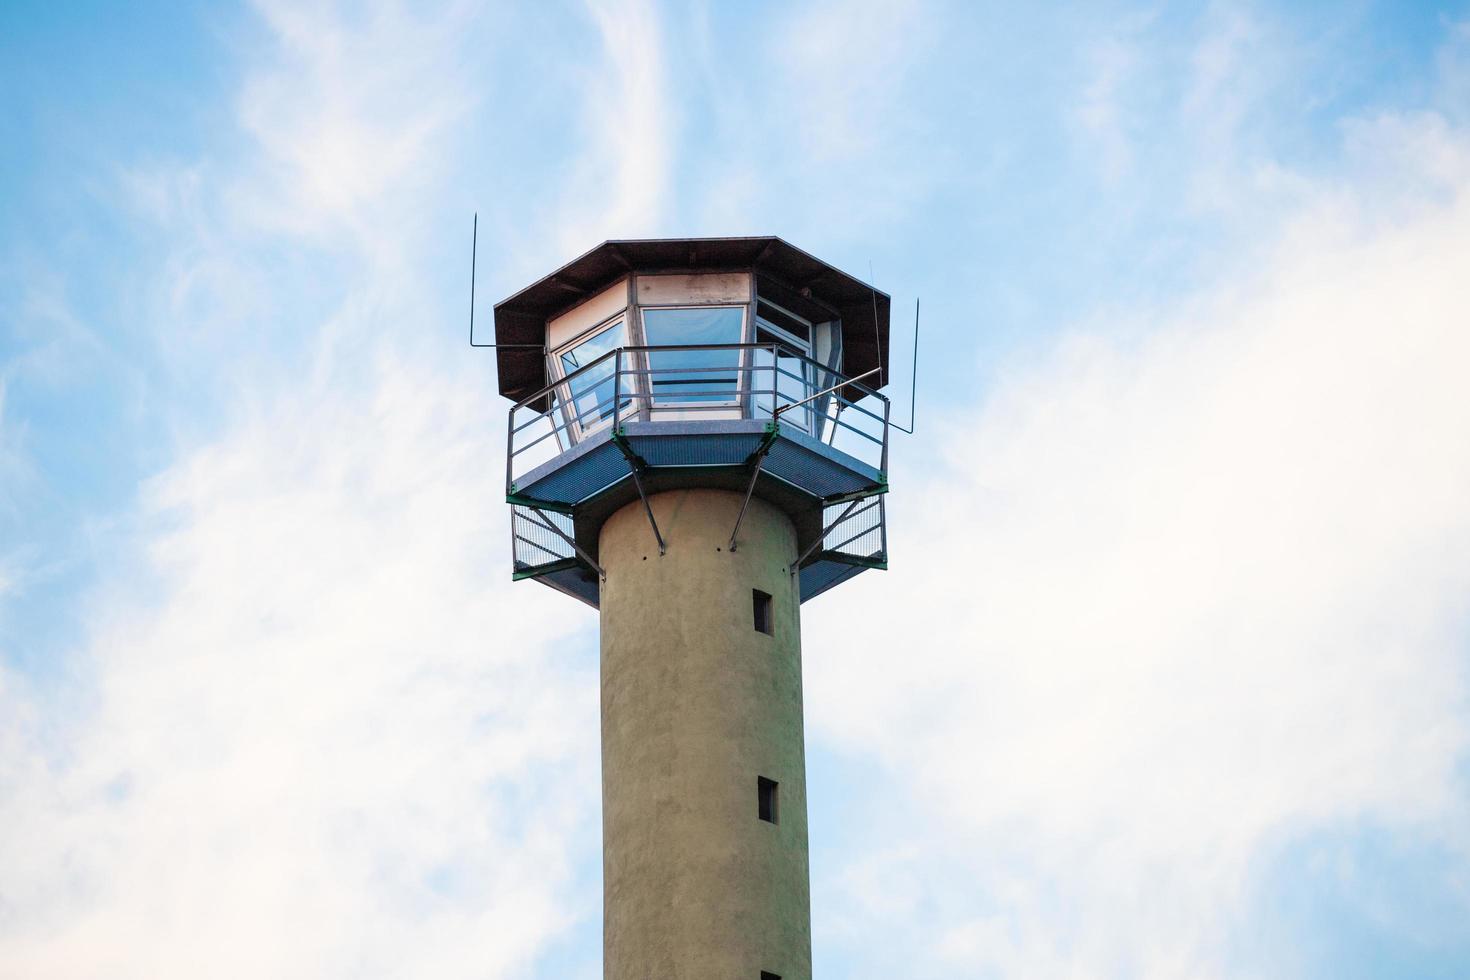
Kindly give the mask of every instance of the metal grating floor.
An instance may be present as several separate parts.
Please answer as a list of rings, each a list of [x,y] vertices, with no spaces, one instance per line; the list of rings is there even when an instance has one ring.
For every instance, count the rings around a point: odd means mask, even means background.
[[[628,422],[620,432],[628,451],[648,465],[646,482],[657,481],[661,472],[701,483],[710,480],[744,483],[746,466],[768,432],[765,421],[747,420],[684,422]],[[797,430],[777,428],[761,471],[797,492],[792,499],[809,501],[796,507],[804,511],[814,509],[820,521],[809,533],[835,517],[840,505],[822,503],[829,498],[865,498],[887,491],[882,472]],[[513,504],[534,504],[567,513],[553,517],[565,533],[572,528],[574,517],[607,502],[606,492],[630,477],[630,463],[608,429],[574,449],[532,470],[511,486]],[[880,506],[832,527],[826,551],[818,551],[799,572],[800,599],[804,602],[870,568],[886,566],[883,513]],[[596,572],[569,553],[571,549],[528,521],[514,534],[516,577],[533,577],[596,608],[600,602]]]
[[[629,422],[623,430],[628,449],[654,469],[662,467],[736,467],[745,465],[766,432],[765,422],[741,420],[726,422],[680,423]],[[792,428],[780,428],[765,460],[764,470],[813,497],[827,498],[885,490],[883,473]],[[512,484],[513,502],[534,501],[560,508],[574,507],[628,475],[628,462],[609,432],[604,432],[576,449],[536,468]]]

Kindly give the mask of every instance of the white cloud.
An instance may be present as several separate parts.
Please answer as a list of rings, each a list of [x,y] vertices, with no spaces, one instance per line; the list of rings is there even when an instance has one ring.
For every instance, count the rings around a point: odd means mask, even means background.
[[[886,975],[1219,976],[1221,949],[1250,914],[1249,889],[1283,844],[1347,822],[1440,840],[1463,855],[1464,795],[1451,774],[1467,743],[1462,632],[1470,430],[1456,370],[1470,352],[1457,322],[1467,245],[1465,142],[1439,118],[1384,117],[1349,128],[1362,166],[1352,185],[1328,189],[1274,173],[1317,204],[1251,281],[1166,313],[1129,336],[1090,328],[1028,367],[929,448],[950,448],[944,473],[903,486],[904,448],[896,453],[895,571],[863,578],[808,609],[809,714],[818,738],[880,764],[898,831],[824,888],[839,900],[815,911]],[[219,334],[246,310],[254,328],[271,329],[273,271],[252,249],[344,240],[351,252],[336,313],[301,324],[311,357],[261,365],[219,394],[234,422],[172,466],[147,490],[150,561],[88,608],[89,638],[59,695],[0,670],[0,973],[45,977],[518,975],[572,919],[595,917],[595,899],[571,864],[595,853],[595,686],[584,613],[544,588],[506,585],[498,437],[487,381],[403,356],[391,341],[358,342],[424,315],[412,236],[425,225],[461,101],[464,9],[428,23],[384,5],[347,24],[318,7],[264,6],[272,60],[252,68],[238,107],[256,152],[131,184],[141,205],[179,234],[180,249],[161,274],[166,339]],[[849,204],[914,146],[900,81],[931,41],[902,4],[846,17],[815,7],[761,111],[812,143],[764,180],[821,192],[831,214],[879,226],[882,217]],[[661,26],[649,4],[592,5],[604,60],[587,59],[584,155],[552,237],[569,254],[610,235],[655,232],[668,217],[674,123]],[[1231,48],[1197,62],[1208,98],[1227,95]],[[835,45],[850,45],[869,73],[829,72]],[[738,165],[721,179],[749,196]],[[904,610],[903,622],[875,621],[873,610]]]
[[[251,185],[241,189],[237,206],[264,223],[303,233],[358,231],[362,248],[383,248],[422,202],[422,193],[442,177],[443,150],[449,128],[474,102],[459,52],[468,20],[468,9],[451,4],[432,11],[414,10],[389,1],[371,4],[348,19],[325,7],[262,0],[257,6],[275,43],[274,62],[248,77],[237,107],[241,123],[261,154]]]
[[[773,8],[754,20],[725,9],[719,19],[697,14],[691,56],[707,99],[698,109],[703,152],[686,178],[698,189],[687,205],[707,234],[777,234],[803,241],[873,240],[874,229],[899,227],[911,218],[917,203],[946,180],[967,180],[978,164],[973,158],[960,159],[946,128],[952,121],[934,108],[945,98],[919,84],[935,80],[924,72],[944,63],[936,44],[945,16],[919,0],[882,3],[821,1]]]
[[[453,369],[402,324],[421,323],[434,301],[411,245],[439,204],[440,154],[450,147],[447,125],[466,105],[454,91],[466,46],[461,8],[423,20],[385,4],[346,21],[319,7],[263,6],[269,57],[248,64],[238,114],[250,151],[121,178],[139,212],[171,234],[167,258],[148,268],[158,340],[180,372],[208,378],[223,427],[202,437],[190,418],[165,419],[191,434],[179,459],[144,489],[140,538],[145,558],[103,569],[104,590],[83,608],[87,641],[42,689],[0,667],[0,975],[34,977],[469,977],[525,975],[554,939],[597,913],[582,877],[596,848],[596,679],[586,631],[596,620],[546,588],[509,584],[501,437],[486,360]],[[323,281],[280,283],[282,254],[330,248]]]
[[[1153,8],[1113,16],[1085,33],[1080,55],[1084,68],[1069,112],[1081,163],[1107,187],[1109,205],[1134,217],[1157,210],[1166,197],[1177,219],[1216,221],[1254,235],[1294,204],[1295,177],[1279,160],[1272,139],[1297,129],[1276,125],[1283,116],[1299,124],[1299,105],[1321,96],[1311,86],[1319,81],[1318,65],[1340,54],[1320,36],[1304,36],[1281,16],[1234,3],[1212,3],[1187,18],[1183,26]]]
[[[883,929],[900,947],[937,950],[913,970],[946,975],[1196,977],[1232,975],[1226,952],[1252,922],[1251,889],[1287,844],[1355,825],[1444,846],[1470,872],[1463,762],[1470,744],[1464,652],[1470,568],[1470,413],[1463,376],[1470,350],[1463,312],[1470,303],[1470,178],[1465,138],[1429,118],[1375,124],[1395,144],[1435,148],[1395,175],[1391,210],[1377,180],[1324,192],[1245,278],[1162,313],[1144,330],[1082,329],[1031,366],[1013,365],[983,408],[931,436],[949,472],[904,488],[905,449],[895,453],[894,572],[865,578],[809,612],[807,629],[844,653],[810,657],[809,716],[825,740],[883,761],[887,797],[914,797],[912,833],[849,870],[852,896],[831,928]],[[1274,950],[1286,975],[1294,951]]]
[[[640,237],[656,233],[667,216],[670,198],[674,106],[670,99],[662,25],[654,6],[646,0],[588,0],[586,7],[600,34],[603,60],[590,62],[584,72],[582,118],[585,145],[578,151],[581,163],[570,177],[566,204],[560,216],[559,242],[567,259],[607,239]]]
[[[791,129],[816,165],[867,155],[892,142],[893,134],[884,131],[884,124],[900,113],[899,88],[916,55],[932,37],[930,14],[918,0],[895,2],[836,3],[824,1],[803,6],[776,30],[776,64],[784,71],[783,94],[786,104],[772,107],[792,114],[800,123]]]
[[[1095,41],[1087,53],[1091,66],[1091,73],[1085,85],[1075,112],[1077,122],[1089,137],[1097,152],[1103,177],[1109,182],[1117,180],[1131,169],[1133,162],[1133,149],[1122,107],[1122,89],[1135,68],[1137,54],[1133,47],[1115,36]]]
[[[0,485],[6,489],[0,492],[0,513],[12,513],[17,505],[13,498],[14,489],[28,469],[28,464],[20,446],[20,435],[14,422],[6,419],[6,399],[9,380],[5,373],[0,373],[0,479]]]
[[[97,614],[74,704],[40,700],[14,677],[0,676],[0,821],[7,829],[0,847],[0,973],[30,977],[335,976],[500,976],[523,970],[554,934],[588,912],[572,892],[568,856],[596,838],[587,821],[596,787],[596,685],[590,664],[567,656],[574,633],[595,620],[567,614],[566,599],[528,585],[509,591],[495,428],[484,416],[481,379],[452,379],[399,359],[383,359],[359,398],[340,380],[287,397],[159,477],[147,495],[158,533],[146,580],[109,597]]]
[[[14,295],[0,295],[0,386],[0,521],[21,519],[25,510],[22,500],[43,492],[35,467],[32,425],[23,412],[15,411],[22,401],[14,395],[23,390],[78,391],[105,354],[94,332],[79,319],[68,301],[64,279],[27,255],[17,259],[4,277],[15,284]]]
[[[1437,101],[1442,110],[1457,122],[1462,123],[1466,120],[1466,107],[1470,105],[1470,20],[1466,20],[1448,26],[1448,37],[1438,50],[1436,59],[1438,96]]]

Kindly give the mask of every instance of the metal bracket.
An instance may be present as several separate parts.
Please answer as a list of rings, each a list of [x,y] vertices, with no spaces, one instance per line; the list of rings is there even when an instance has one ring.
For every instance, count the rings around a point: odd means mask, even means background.
[[[550,530],[573,548],[578,556],[598,573],[601,580],[606,581],[606,572],[574,539],[566,534],[552,522],[545,515],[539,508],[533,506],[528,508],[542,526]]]
[[[846,520],[862,500],[858,499],[851,502],[836,519],[824,527],[816,539],[801,555],[792,565],[790,571],[791,576],[795,576],[803,562],[822,545],[828,533],[839,524]]]
[[[773,422],[767,425],[767,430],[757,448],[746,461],[746,465],[751,467],[751,475],[743,501],[728,544],[729,552],[734,553],[737,549],[737,535],[746,513],[765,458],[779,433],[779,424]]]
[[[828,506],[843,503],[854,500],[862,500],[876,495],[889,493],[889,488],[883,473],[880,473],[880,482],[860,490],[847,493],[834,494],[823,498],[823,503]]]
[[[620,430],[615,430],[612,435],[612,441],[616,444],[627,460],[637,490],[645,508],[646,515],[657,543],[659,555],[663,556],[666,552],[666,544],[659,530],[639,473],[648,466],[646,461],[634,453]]]
[[[647,462],[633,451],[627,440],[622,427],[618,425],[611,434],[611,440],[619,449],[628,461],[639,471],[646,470],[648,466]]]

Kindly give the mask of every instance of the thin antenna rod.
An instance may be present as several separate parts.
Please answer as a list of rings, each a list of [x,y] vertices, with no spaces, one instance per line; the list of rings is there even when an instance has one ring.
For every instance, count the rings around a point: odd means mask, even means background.
[[[913,358],[911,384],[911,403],[910,418],[907,429],[892,422],[888,423],[894,428],[911,436],[914,432],[915,422],[919,316],[920,300],[916,296],[915,312]],[[869,284],[873,307],[875,335],[875,346],[880,374],[879,385],[889,380],[883,372],[882,349],[873,266],[870,259],[870,279]]]
[[[477,229],[478,216],[475,211],[472,227],[472,245],[471,284],[469,330],[470,347],[487,348],[531,348],[544,350],[544,344],[497,344],[493,343],[477,344],[474,339],[475,298],[476,292]]]
[[[917,358],[919,343],[919,324],[920,300],[916,296],[914,327],[913,356],[913,362],[911,382],[911,399],[910,418],[907,429],[894,423],[890,423],[894,428],[907,434],[912,435],[915,429],[915,422],[917,379]]]
[[[876,297],[875,276],[871,259],[870,260],[870,273],[869,286],[873,309],[875,337],[875,351],[878,362],[879,374],[878,386],[882,388],[887,379],[883,371],[883,363],[882,354],[883,348],[879,326],[878,307]]]
[[[478,216],[476,211],[473,218],[472,231],[472,259],[469,334],[470,346],[475,347],[473,328],[474,324],[476,283],[477,233]]]

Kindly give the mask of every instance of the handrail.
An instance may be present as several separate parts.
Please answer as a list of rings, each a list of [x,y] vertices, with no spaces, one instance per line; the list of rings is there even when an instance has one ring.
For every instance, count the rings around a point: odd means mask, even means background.
[[[517,403],[510,411],[516,411],[550,394],[557,388],[568,383],[605,361],[622,353],[641,353],[674,351],[761,350],[780,351],[828,374],[843,379],[836,387],[854,387],[882,401],[888,401],[886,396],[854,379],[847,378],[834,368],[808,357],[797,350],[781,342],[765,342],[761,343],[621,346],[608,351],[570,374],[549,383],[541,389]],[[661,369],[663,370],[686,371],[699,370],[695,368]]]
[[[614,401],[625,404],[629,402],[656,402],[669,396],[658,392],[627,390],[578,409],[573,417],[579,424],[588,416],[594,416],[601,420],[603,410],[608,409]],[[731,389],[722,386],[735,380],[718,378],[709,383],[700,379],[672,379],[654,384],[697,384],[714,383],[721,387],[682,392],[684,397],[728,395]],[[727,373],[729,368],[680,367],[655,369],[628,369],[618,375],[648,376],[664,373]],[[817,398],[835,392],[841,384],[819,391],[799,401],[774,406],[772,417],[777,419],[785,412],[802,407]],[[883,443],[880,438],[833,415],[823,418],[835,428],[840,428],[875,443]],[[511,455],[517,455],[558,433],[569,429],[569,422],[552,420],[550,430],[523,446],[512,449]],[[727,411],[731,405],[730,401],[710,404],[682,401],[677,403],[678,411]],[[779,388],[739,388],[737,400],[771,395],[773,401],[784,394]],[[885,418],[857,403],[847,403],[846,406],[877,423],[885,424]],[[525,423],[512,426],[511,432],[513,436],[548,418],[550,413],[538,413]],[[776,367],[775,373],[803,382],[803,378]],[[766,366],[748,372],[772,370]]]
[[[628,417],[649,418],[648,412],[667,408],[688,419],[688,413],[727,413],[734,410],[743,418],[769,417],[774,423],[796,411],[804,421],[798,425],[827,444],[858,438],[849,449],[886,473],[891,409],[888,398],[861,382],[870,373],[851,378],[779,341],[732,344],[642,345],[613,348],[514,404],[508,415],[506,474],[508,491],[513,494],[516,478],[577,443],[597,429]],[[735,364],[668,364],[646,355],[674,354],[700,351],[741,353]],[[531,418],[520,420],[516,415],[535,402],[549,399],[548,406],[533,408]],[[770,352],[769,363],[758,364],[744,352]],[[554,439],[554,446],[528,457],[523,454]],[[877,404],[864,403],[870,394]]]
[[[801,400],[773,409],[773,415],[778,417],[785,412],[802,406],[824,395],[832,393],[843,387],[843,383],[839,382],[837,385],[826,388],[807,396]],[[871,374],[878,373],[881,369],[876,367],[857,377],[865,377]]]

